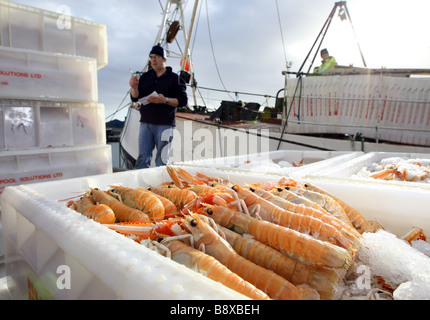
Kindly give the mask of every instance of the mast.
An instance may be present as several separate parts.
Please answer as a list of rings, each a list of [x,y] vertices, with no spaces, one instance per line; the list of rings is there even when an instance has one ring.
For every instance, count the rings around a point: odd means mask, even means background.
[[[191,86],[192,88],[195,105],[196,107],[197,105],[196,93],[196,89],[193,83],[194,76],[193,67],[191,62],[190,45],[192,36],[194,28],[195,20],[199,4],[199,0],[195,0],[192,17],[191,20],[188,37],[186,39],[186,46],[184,52],[182,67],[182,71],[184,71],[188,61],[188,65],[190,69],[191,79]]]
[[[166,38],[165,35],[167,27],[169,20],[169,16],[171,13],[172,5],[176,4],[178,9],[180,13],[180,26],[182,27],[185,44],[185,48],[182,55],[182,62],[181,71],[184,72],[187,65],[189,66],[190,78],[191,85],[194,83],[194,78],[193,67],[191,61],[191,54],[190,49],[192,36],[194,31],[194,28],[197,12],[199,5],[199,0],[195,0],[189,29],[187,34],[187,30],[184,17],[183,0],[167,0],[162,21],[159,32],[157,36],[155,41],[155,45],[161,43]],[[193,96],[195,104],[197,106],[196,90],[195,86],[192,85]],[[148,64],[145,71],[147,71],[149,64]]]

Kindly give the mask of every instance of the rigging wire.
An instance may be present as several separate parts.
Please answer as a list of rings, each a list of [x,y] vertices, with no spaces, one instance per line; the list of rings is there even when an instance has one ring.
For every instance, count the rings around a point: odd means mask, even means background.
[[[206,0],[206,10],[207,22],[208,26],[209,38],[211,46],[212,53],[216,69],[221,83],[224,89],[232,100],[235,101],[237,100],[231,96],[226,88],[221,76],[218,66],[215,54],[214,49],[211,31],[209,16],[208,5],[208,0]]]
[[[202,2],[200,5],[199,13],[197,19],[196,25],[195,27],[194,38],[192,42],[191,49],[190,47],[191,57],[194,51],[194,47],[196,42],[197,37],[197,33],[200,21],[201,13],[203,6]]]
[[[233,98],[231,94],[237,94],[253,96],[262,97],[266,98],[266,104],[268,100],[275,97],[265,94],[259,94],[243,92],[233,91],[229,91],[226,87],[221,76],[216,57],[213,42],[208,9],[208,0],[206,0],[206,13],[208,25],[209,36],[213,57],[216,69],[223,88],[223,90],[219,89],[210,88],[201,86],[194,86],[199,93],[200,98],[203,104],[207,107],[207,105],[202,93],[201,90],[213,91],[226,93],[230,98],[231,100],[236,101],[237,99]],[[110,119],[111,120],[121,111],[133,104],[130,102],[125,105],[123,105],[130,93],[129,89],[115,112],[105,118],[106,120]],[[194,50],[194,46],[196,42],[197,32],[196,32],[193,39],[191,48],[191,52],[195,51]],[[200,8],[197,24],[198,25],[200,21],[201,13],[203,7],[203,3]],[[164,7],[161,2],[161,0],[158,1],[163,13],[165,12]],[[173,12],[173,15],[179,15],[177,7]],[[285,47],[285,42],[284,44],[284,50],[285,58],[287,62]],[[283,40],[282,26],[281,28],[281,35]],[[280,14],[278,9],[278,16],[280,20]],[[180,50],[181,49],[177,41],[176,42]],[[218,101],[222,101],[219,98]],[[217,99],[213,99],[214,101]]]
[[[131,105],[131,102],[124,106],[122,106],[122,105],[129,95],[130,94],[130,90],[128,90],[128,91],[119,105],[116,111],[110,115],[105,117],[105,120],[111,121],[116,115],[118,113],[127,107]]]
[[[199,88],[207,90],[215,91],[220,92],[234,93],[253,96],[256,96],[268,98],[275,98],[274,96],[268,95],[252,93],[243,92],[233,91],[224,90],[211,88],[200,86],[199,87]]]
[[[106,121],[109,121],[108,122],[113,120],[114,116],[116,116],[116,114],[125,109],[129,107],[132,103],[131,102],[121,107],[120,105],[115,112],[110,115],[106,117],[105,116]],[[109,118],[111,120],[108,120]],[[125,99],[124,97],[124,99],[123,102]]]
[[[359,42],[357,36],[354,26],[352,22],[352,21],[348,8],[345,3],[345,5],[344,8],[346,12],[346,14],[350,22],[353,33],[361,56],[364,67],[368,67],[367,66],[362,50]]]
[[[283,31],[282,27],[280,11],[279,6],[278,0],[275,0],[276,4],[277,13],[278,17],[278,19],[280,30],[281,38],[284,54],[285,62],[288,69],[289,62],[287,58],[286,47],[284,39]]]

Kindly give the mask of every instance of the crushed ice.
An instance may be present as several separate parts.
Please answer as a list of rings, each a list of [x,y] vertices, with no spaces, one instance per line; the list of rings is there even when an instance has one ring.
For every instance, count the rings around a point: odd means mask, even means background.
[[[371,174],[382,170],[388,165],[397,165],[397,171],[406,174],[404,178],[408,181],[422,182],[425,183],[425,182],[430,183],[430,177],[428,174],[428,168],[430,165],[430,159],[417,158],[415,159],[410,159],[402,157],[391,157],[380,160],[380,162],[371,163],[366,167],[361,168],[353,177],[360,178],[370,178]],[[403,179],[397,176],[393,176],[393,179],[401,181]]]
[[[395,289],[393,293],[393,298],[397,300],[430,300],[430,257],[421,251],[429,249],[429,244],[416,241],[412,246],[407,242],[386,231],[380,230],[375,233],[367,233],[363,234],[363,246],[358,255],[361,266],[367,266],[371,273],[372,277],[382,277],[391,288]],[[368,286],[368,292],[373,291]],[[355,286],[360,283],[356,281]],[[415,249],[418,246],[420,250]]]
[[[237,168],[240,169],[245,170],[262,172],[266,173],[273,172],[277,172],[281,167],[281,165],[274,162],[273,160],[269,159],[263,159],[265,160],[258,161],[254,161],[239,165]]]

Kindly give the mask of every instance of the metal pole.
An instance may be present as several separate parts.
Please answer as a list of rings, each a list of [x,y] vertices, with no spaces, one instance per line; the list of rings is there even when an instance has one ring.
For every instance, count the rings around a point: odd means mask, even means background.
[[[168,18],[172,4],[172,0],[167,0],[166,6],[165,8],[163,17],[162,22],[160,27],[159,32],[156,38],[154,45],[156,45],[160,42],[164,32],[165,28],[167,24]]]
[[[159,32],[154,43],[154,45],[156,45],[160,43],[167,24],[168,19],[168,15],[169,15],[173,0],[167,0],[166,7],[165,7],[163,16]],[[148,58],[148,61],[143,71],[144,72],[148,71],[150,62],[150,58]]]
[[[194,4],[193,13],[191,20],[188,37],[187,36],[186,42],[186,46],[184,52],[182,67],[181,67],[183,72],[184,71],[187,63],[187,61],[190,69],[191,79],[191,83],[193,83],[193,68],[190,57],[190,45],[194,28],[195,20],[196,17],[199,4],[199,0],[196,0]],[[192,88],[195,105],[197,106],[196,90],[194,86],[192,84]]]

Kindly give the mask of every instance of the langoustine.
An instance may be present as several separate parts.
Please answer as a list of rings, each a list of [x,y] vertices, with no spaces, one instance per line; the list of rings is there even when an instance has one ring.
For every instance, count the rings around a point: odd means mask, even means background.
[[[309,234],[317,239],[324,240],[352,251],[356,251],[359,249],[360,245],[358,238],[354,238],[352,234],[347,235],[334,227],[334,226],[321,220],[308,215],[304,215],[283,209],[275,204],[264,199],[248,189],[236,185],[232,188],[237,191],[239,197],[244,200],[250,211],[256,209],[259,215],[263,220],[271,222],[281,226],[289,228],[305,234]]]
[[[93,201],[92,201],[88,195],[85,195],[76,201],[72,201],[68,202],[67,206],[72,209],[80,213],[88,218],[93,220],[101,224],[110,224],[115,222],[116,218],[114,213],[112,209],[108,206],[104,204],[97,204]]]
[[[310,216],[319,219],[324,222],[329,224],[346,234],[349,237],[360,238],[360,235],[356,229],[351,225],[345,223],[334,216],[330,214],[322,208],[317,208],[294,203],[282,197],[277,195],[277,193],[283,193],[286,189],[279,189],[268,191],[260,189],[255,189],[251,188],[249,189],[264,199],[275,204],[283,209],[291,211],[297,213]]]
[[[176,206],[179,211],[196,199],[197,195],[192,191],[175,187],[163,186],[153,187],[148,188],[148,190],[166,198],[173,202]]]
[[[236,291],[254,300],[270,300],[269,296],[230,270],[225,266],[214,258],[197,249],[193,248],[188,239],[190,235],[181,228],[182,219],[176,218],[150,223],[126,223],[106,225],[111,229],[131,238],[135,241],[150,248],[155,249],[161,254],[213,280],[221,283],[227,287]]]
[[[330,196],[334,200],[340,204],[344,210],[349,219],[354,227],[362,234],[365,232],[374,233],[375,229],[369,221],[357,210],[346,203],[342,200],[310,183],[306,182],[304,185],[307,189],[323,194]]]
[[[147,214],[150,219],[155,221],[159,220],[163,220],[165,215],[165,210],[163,205],[160,199],[152,193],[143,191],[136,188],[132,188],[123,186],[111,186],[111,189],[107,192],[111,195],[118,198],[118,200],[128,206],[139,210]]]
[[[226,216],[230,215],[231,211],[235,212],[234,217],[226,227],[233,230],[225,230],[225,234],[233,235],[236,240],[230,244],[236,253],[245,256],[244,259],[257,263],[261,262],[264,269],[270,270],[295,286],[306,284],[316,290],[323,299],[333,299],[336,284],[342,280],[347,270],[351,265],[355,246],[351,246],[358,239],[359,235],[353,227],[347,227],[345,223],[323,211],[319,218],[339,231],[342,236],[346,236],[348,243],[340,246],[330,243],[333,239],[317,239],[318,233],[312,235],[305,229],[296,232],[269,222],[256,219],[246,214],[248,208],[244,207],[243,212],[239,212],[241,208],[237,201],[237,192],[229,186],[221,184],[215,179],[203,176],[200,181],[207,180],[209,186],[202,183],[192,184],[184,183],[182,189],[174,185],[164,184],[146,189],[135,188],[156,195],[154,191],[158,191],[159,200],[169,198],[169,204],[172,209],[173,216],[180,216],[179,210],[186,215],[190,213],[194,215],[202,205],[205,210],[209,208],[217,208],[213,211],[228,210]],[[148,215],[143,224],[150,222],[146,227],[139,223],[117,223],[111,229],[123,233],[128,227],[141,235],[130,233],[143,243],[147,240],[167,247],[168,241],[177,242],[174,238],[178,232],[172,233],[169,225],[163,226],[166,220],[158,221]],[[183,254],[188,259],[190,268],[197,271],[199,260],[193,256],[195,248],[185,241],[181,241],[188,247],[178,244],[174,247],[181,247],[179,256]],[[298,182],[288,179],[285,183],[290,186],[304,186]],[[275,188],[283,185],[279,183],[266,183],[265,188]],[[284,259],[280,259],[278,265],[268,263],[278,261],[274,256],[285,258],[289,261],[289,266]],[[178,219],[169,219],[173,227],[179,224]],[[200,211],[208,216],[214,216],[209,211]],[[218,204],[214,206],[207,205],[206,201]],[[260,197],[264,198],[261,193],[253,192]],[[251,234],[254,239],[249,239],[247,234]],[[257,251],[249,252],[254,246]],[[198,270],[205,274],[204,268]],[[274,299],[281,298],[275,294]],[[198,255],[206,254],[198,251]],[[267,257],[273,253],[272,259]],[[165,213],[165,218],[171,217]],[[290,297],[286,299],[294,299],[297,297]],[[155,229],[151,225],[158,225]],[[347,251],[342,247],[348,247]],[[113,188],[106,193],[112,192]],[[317,211],[316,207],[313,212]]]
[[[217,225],[217,227],[225,238],[227,242],[231,245],[236,252],[245,258],[267,269],[271,270],[295,285],[308,284],[319,292],[321,299],[329,300],[335,297],[340,290],[340,285],[343,275],[336,271],[326,268],[314,267],[298,262],[293,259],[270,247],[248,236],[243,236],[226,228]]]
[[[191,233],[197,245],[204,245],[205,252],[212,256],[223,264],[228,268],[267,294],[273,299],[292,300],[319,300],[319,295],[316,290],[308,286],[296,286],[272,271],[261,267],[244,258],[235,252],[233,248],[196,214],[189,214],[183,221],[185,226]]]
[[[287,187],[286,190],[293,192],[293,193],[304,197],[314,203],[318,204],[322,208],[346,224],[352,225],[349,219],[342,206],[336,201],[331,197],[325,194],[323,194],[301,187]]]
[[[244,280],[214,258],[206,254],[199,250],[195,249],[179,240],[171,240],[167,238],[160,243],[170,250],[172,260],[184,265],[189,268],[198,272],[213,280],[221,283],[227,287],[236,291],[254,300],[270,300],[269,296],[248,282]]]
[[[310,236],[291,229],[280,226],[267,221],[257,219],[237,211],[221,206],[205,205],[201,212],[210,217],[217,223],[240,234],[250,234],[259,241],[267,245],[300,262],[313,266],[321,266],[340,269],[348,269],[352,262],[352,257],[345,249],[327,242],[318,240]]]
[[[89,198],[95,203],[99,203],[104,204],[110,207],[113,211],[117,220],[121,222],[127,222],[144,221],[149,222],[150,220],[148,215],[141,211],[137,209],[128,206],[122,203],[118,200],[112,196],[103,191],[96,188],[92,188],[89,193]]]

